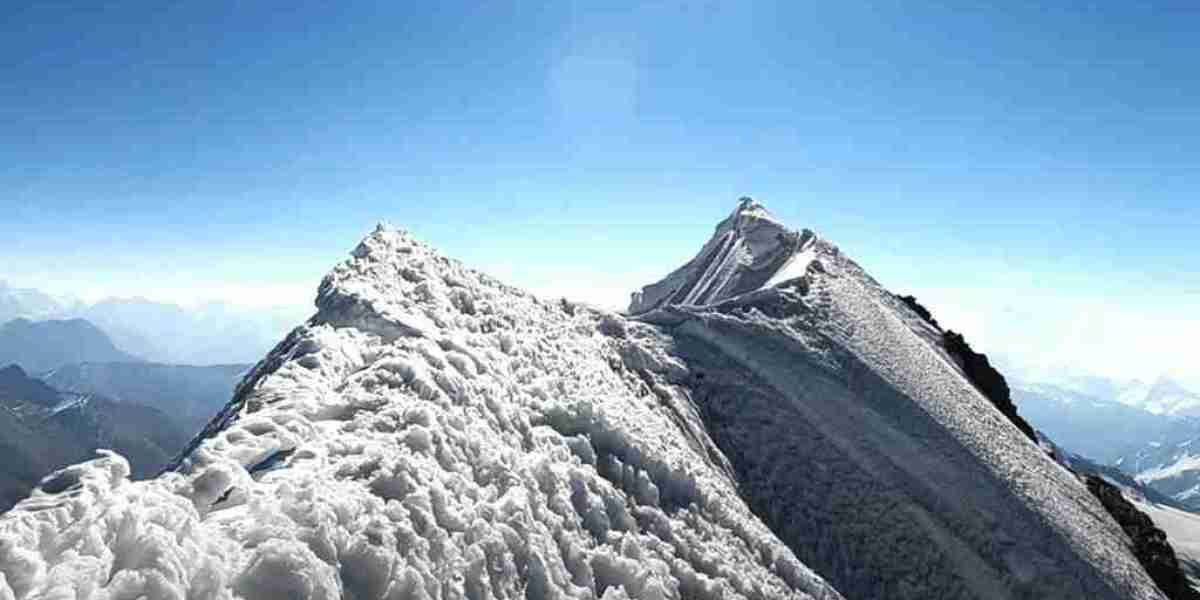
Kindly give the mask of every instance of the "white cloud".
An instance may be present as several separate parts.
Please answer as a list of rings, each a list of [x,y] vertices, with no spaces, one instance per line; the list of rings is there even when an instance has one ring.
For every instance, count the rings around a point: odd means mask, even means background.
[[[944,288],[919,291],[918,298],[931,309],[943,327],[961,331],[978,351],[1003,357],[1006,362],[1034,377],[1062,371],[1100,375],[1105,377],[1153,379],[1165,374],[1197,383],[1194,340],[1200,339],[1200,321],[1181,309],[1172,310],[1118,303],[1104,298],[1068,298],[1045,292],[998,289],[989,290]]]

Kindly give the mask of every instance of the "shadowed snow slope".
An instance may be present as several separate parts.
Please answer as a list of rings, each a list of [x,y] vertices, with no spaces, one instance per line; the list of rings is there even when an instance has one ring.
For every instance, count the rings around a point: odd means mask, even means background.
[[[0,521],[0,599],[66,597],[127,598],[331,598],[372,599],[505,598],[706,599],[841,598],[758,520],[737,493],[730,466],[706,433],[696,411],[622,363],[623,318],[535,298],[463,267],[398,231],[380,228],[320,285],[317,316],[288,335],[247,377],[233,399],[171,471],[151,481],[130,482],[126,460],[112,455],[60,471]],[[662,355],[654,359],[655,372],[684,374],[686,368]]]
[[[665,356],[688,367],[688,380],[672,390],[698,407],[709,434],[732,463],[741,491],[753,508],[797,554],[849,598],[1152,598],[1160,594],[1127,548],[1128,539],[1081,483],[1047,457],[980,394],[941,346],[939,333],[826,241],[815,238],[804,243],[805,274],[764,287],[742,286],[702,307],[692,300],[642,303],[658,307],[637,316],[657,330],[629,329],[647,337],[633,347],[663,347]],[[717,240],[729,239],[728,223],[768,219],[761,207],[744,202],[689,265],[646,290],[674,289],[676,281],[709,281],[717,271],[708,259]],[[774,264],[787,264],[790,234],[778,232]],[[654,375],[653,381],[670,381],[671,374]],[[776,279],[756,272],[756,281]],[[666,295],[643,292],[642,298]]]
[[[809,598],[851,598],[1050,598],[1153,599],[1162,597],[1126,547],[1129,541],[1085,488],[1045,456],[981,396],[939,345],[938,333],[815,234],[790,232],[754,202],[745,199],[693,262],[635,296],[632,319],[565,302],[548,303],[460,266],[399,231],[379,228],[321,283],[315,317],[288,335],[245,379],[230,402],[169,472],[152,481],[129,482],[127,462],[111,455],[59,472],[0,521],[0,600],[50,597],[157,598],[545,599],[580,598],[675,600]]]

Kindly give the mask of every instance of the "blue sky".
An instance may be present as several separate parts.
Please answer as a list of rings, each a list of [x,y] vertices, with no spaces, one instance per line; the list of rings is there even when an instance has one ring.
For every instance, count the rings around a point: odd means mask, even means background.
[[[88,296],[139,295],[181,302],[221,299],[247,304],[308,304],[320,277],[380,219],[410,228],[451,255],[541,293],[595,298],[610,304],[691,256],[740,195],[753,195],[793,227],[811,227],[840,245],[888,287],[925,297],[940,318],[1021,367],[1062,366],[1132,376],[1193,369],[1183,357],[1200,334],[1195,308],[1200,297],[1200,75],[1200,10],[1185,3],[1002,3],[956,8],[934,3],[721,3],[444,5],[434,10],[423,3],[126,3],[82,8],[63,3],[0,6],[0,261],[0,277],[21,285]]]

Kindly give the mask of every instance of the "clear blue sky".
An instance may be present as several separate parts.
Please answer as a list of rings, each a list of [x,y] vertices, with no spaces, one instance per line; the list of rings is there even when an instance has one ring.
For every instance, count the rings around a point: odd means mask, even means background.
[[[1123,367],[1112,355],[1137,355],[1139,375],[1158,368],[1148,356],[1179,354],[1200,336],[1195,310],[1200,293],[1200,9],[1193,3],[1003,3],[957,8],[941,3],[662,3],[594,8],[582,3],[428,7],[426,3],[130,2],[85,8],[56,2],[0,9],[0,278],[48,291],[307,304],[319,278],[379,219],[408,227],[454,256],[538,291],[619,301],[630,288],[661,275],[692,254],[740,195],[754,195],[785,221],[832,238],[892,290],[915,291],[995,351],[1019,355],[1027,362],[1073,361],[1112,371]],[[1146,340],[1105,354],[1111,364],[1097,365],[1101,347],[1124,339],[1132,321]],[[1174,355],[1171,371],[1189,367]]]

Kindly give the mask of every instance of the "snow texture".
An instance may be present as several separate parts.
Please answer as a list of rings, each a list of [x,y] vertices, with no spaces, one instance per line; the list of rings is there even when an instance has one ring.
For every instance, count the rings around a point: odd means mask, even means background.
[[[1034,598],[1159,599],[1161,595],[1127,548],[1128,539],[1086,489],[1019,432],[964,377],[959,366],[937,346],[924,322],[825,241],[810,232],[792,232],[746,198],[690,263],[634,296],[630,318],[567,302],[546,302],[465,268],[400,231],[380,227],[321,283],[314,318],[292,332],[247,377],[228,404],[170,471],[151,481],[130,482],[126,461],[112,454],[58,472],[0,521],[0,600],[38,598],[271,598],[712,600],[802,598],[850,598]]]
[[[724,261],[709,260],[716,241],[729,239],[728,224],[769,219],[760,206],[744,202],[692,262],[646,289],[630,308],[644,321],[656,329],[629,328],[648,339],[631,347],[661,347],[665,356],[688,366],[691,379],[674,390],[701,410],[709,434],[731,461],[742,492],[754,509],[797,554],[849,598],[1157,598],[1161,595],[1127,548],[1128,539],[1085,487],[1023,435],[970,384],[955,361],[929,336],[926,324],[831,244],[816,237],[805,243],[805,276],[773,287],[737,286],[703,304],[679,282],[701,282],[724,276]],[[774,249],[759,247],[759,254],[786,265],[789,235],[778,232]]]
[[[49,476],[36,493],[0,519],[0,599],[54,598],[207,599],[211,598],[386,599],[496,598],[711,599],[838,598],[842,597],[805,565],[750,511],[737,492],[730,465],[707,435],[696,410],[625,365],[620,340],[629,324],[620,316],[533,297],[448,260],[403,232],[380,227],[321,283],[315,317],[295,330],[260,363],[174,469],[153,480],[131,482],[127,461],[111,454]],[[685,367],[659,355],[653,362],[656,372],[685,372]]]
[[[715,233],[697,256],[662,280],[634,293],[628,312],[632,314],[644,313],[661,306],[674,305],[690,306],[712,304],[761,287],[774,285],[803,275],[812,256],[804,251],[815,237],[811,231],[793,232],[777,221],[760,205],[749,198],[742,198],[733,214],[719,224]]]

